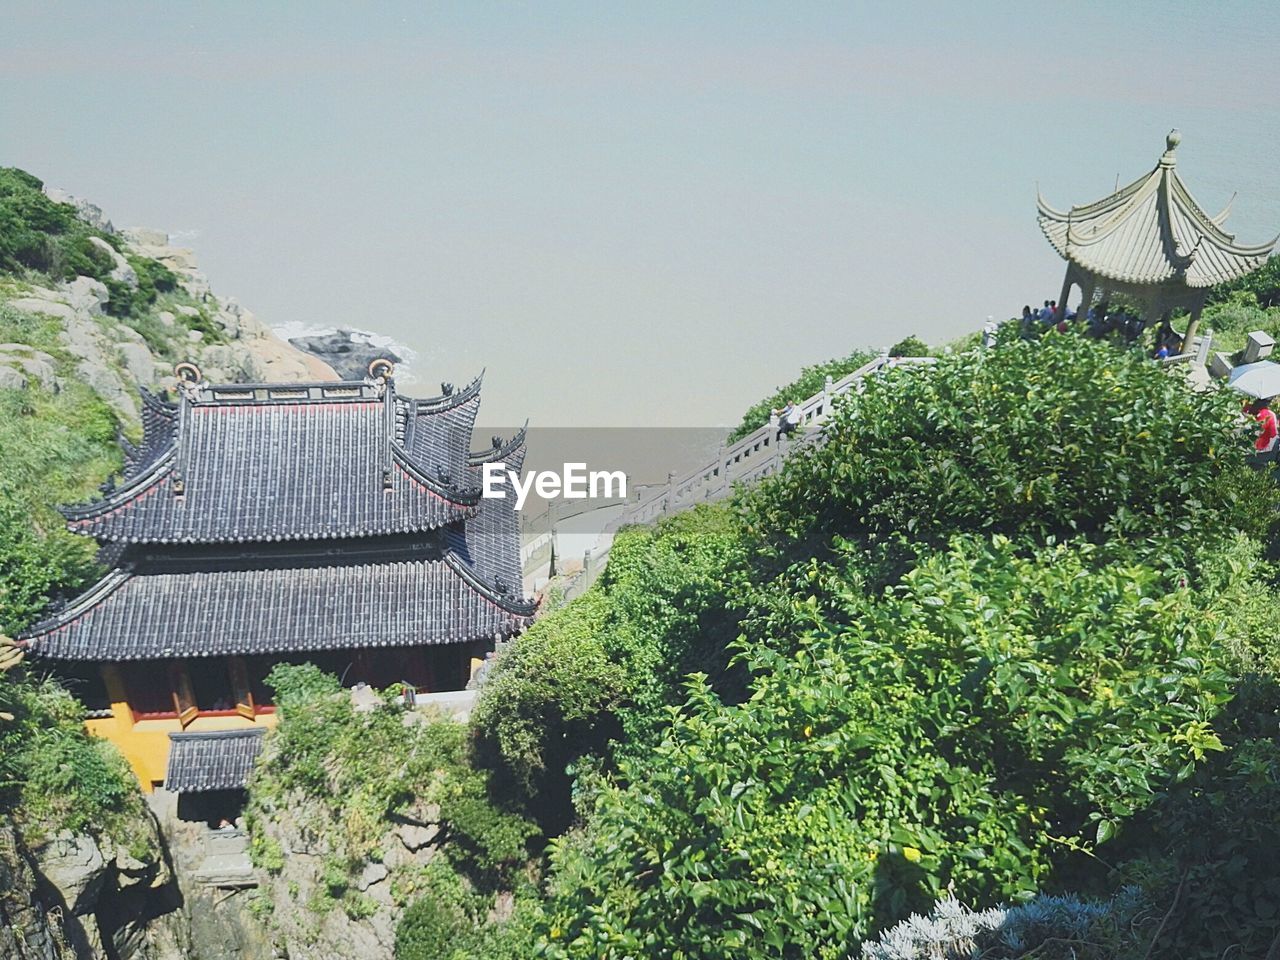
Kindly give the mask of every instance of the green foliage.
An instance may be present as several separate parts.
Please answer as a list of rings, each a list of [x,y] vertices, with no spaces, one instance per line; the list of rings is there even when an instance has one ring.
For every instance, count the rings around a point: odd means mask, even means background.
[[[1241,294],[1252,298],[1252,302],[1263,307],[1280,306],[1280,257],[1273,256],[1259,269],[1237,280],[1213,288],[1210,294],[1210,304],[1237,299]]]
[[[254,857],[269,870],[276,861],[276,852],[265,829],[266,823],[285,809],[310,816],[309,829],[322,839],[329,854],[323,880],[332,898],[343,896],[351,870],[376,856],[379,842],[393,825],[392,817],[412,807],[439,806],[441,820],[451,840],[450,856],[479,880],[498,883],[526,861],[534,827],[519,814],[489,799],[488,775],[469,766],[466,728],[460,724],[411,717],[403,708],[389,705],[358,714],[336,679],[310,664],[276,666],[267,679],[276,691],[281,720],[251,781],[248,817]]]
[[[14,714],[14,721],[0,724],[0,809],[7,809],[21,827],[28,841],[34,843],[64,830],[110,836],[124,847],[135,847],[146,816],[134,776],[114,745],[85,733],[83,706],[53,681],[0,675],[0,712]]]
[[[1268,307],[1260,306],[1253,292],[1245,290],[1207,306],[1202,315],[1201,328],[1214,331],[1214,350],[1235,353],[1245,346],[1248,333],[1259,330],[1269,334],[1274,338],[1280,339],[1280,306],[1275,303]]]
[[[822,390],[828,375],[834,380],[839,380],[875,359],[876,353],[868,350],[855,350],[846,357],[805,367],[797,378],[787,385],[779,388],[771,395],[749,408],[740,424],[729,435],[728,442],[734,442],[769,422],[771,411],[783,407],[788,400],[801,401]]]
[[[933,355],[933,351],[922,339],[914,335],[909,335],[889,348],[888,354],[892,357],[924,357]]]
[[[723,602],[732,582],[742,575],[745,552],[731,513],[726,507],[703,507],[663,521],[656,528],[631,528],[617,535],[605,573],[586,596],[536,622],[494,667],[473,714],[472,727],[489,762],[540,804],[543,821],[560,825],[569,812],[564,769],[582,755],[607,755],[610,743],[620,737],[627,749],[642,752],[660,737],[665,723],[664,706],[683,700],[682,677],[697,670],[723,678],[726,668],[725,648],[737,633],[737,614]]]
[[[112,269],[110,258],[88,241],[91,236],[106,237],[80,220],[71,204],[56,203],[43,194],[41,181],[27,173],[15,168],[0,168],[0,271],[15,273],[35,271],[57,280],[70,280],[81,274],[100,279]]]
[[[1246,469],[1235,419],[1239,403],[1226,393],[1195,393],[1160,367],[1086,338],[1053,334],[1035,343],[1016,341],[993,350],[943,358],[931,368],[893,371],[870,380],[864,392],[849,396],[827,428],[827,442],[793,458],[781,474],[764,482],[748,520],[760,537],[791,557],[823,547],[835,534],[874,550],[903,537],[936,548],[958,532],[999,533],[1040,542],[1083,535],[1094,539],[1180,536],[1195,529],[1265,531],[1276,505],[1275,487]]]
[[[536,902],[529,891],[517,891],[511,917],[504,920],[490,921],[489,914],[492,905],[487,898],[476,895],[445,862],[437,860],[428,865],[424,872],[424,884],[429,892],[412,903],[403,915],[397,929],[395,952],[396,960],[527,960],[532,918],[536,911]]]
[[[549,958],[643,956],[645,943],[662,943],[672,956],[757,957],[845,957],[863,935],[926,907],[949,889],[968,901],[1029,897],[1059,871],[1095,881],[1094,860],[1072,852],[1104,845],[1140,810],[1222,747],[1209,726],[1229,697],[1228,676],[1208,660],[1214,636],[1198,615],[1191,595],[1149,569],[1096,565],[1094,547],[1052,547],[1025,559],[1005,540],[961,541],[906,576],[901,587],[878,599],[853,591],[840,598],[843,616],[832,620],[813,603],[810,627],[795,654],[778,654],[763,637],[745,649],[757,679],[749,701],[726,706],[695,678],[686,711],[674,715],[670,736],[643,761],[622,763],[622,786],[601,789],[585,836],[556,846],[554,896],[542,929]]]

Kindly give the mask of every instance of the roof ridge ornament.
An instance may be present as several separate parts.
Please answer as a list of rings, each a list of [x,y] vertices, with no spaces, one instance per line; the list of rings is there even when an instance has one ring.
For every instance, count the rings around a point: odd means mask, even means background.
[[[181,398],[191,403],[199,401],[204,382],[203,374],[195,363],[190,361],[184,361],[175,365],[174,372],[178,381],[177,385]]]
[[[395,365],[389,358],[376,358],[369,363],[367,368],[369,377],[374,380],[386,380],[394,377]]]
[[[1176,160],[1174,153],[1177,147],[1181,142],[1182,136],[1180,132],[1177,128],[1171,129],[1166,138],[1166,150],[1160,160],[1160,166],[1168,168],[1176,166]]]

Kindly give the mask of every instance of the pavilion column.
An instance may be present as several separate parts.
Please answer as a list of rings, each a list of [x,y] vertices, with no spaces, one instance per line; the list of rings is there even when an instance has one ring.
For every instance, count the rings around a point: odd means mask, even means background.
[[[1201,298],[1192,308],[1186,332],[1181,349],[1180,353],[1190,353],[1194,351],[1194,341],[1204,304],[1204,298]]]
[[[1068,264],[1061,293],[1058,301],[1058,305],[1053,317],[1055,323],[1060,321],[1064,318],[1067,307],[1067,299],[1074,281],[1073,270],[1073,265],[1069,262]]]
[[[1082,297],[1080,306],[1077,312],[1077,321],[1087,321],[1088,311],[1091,305],[1095,290],[1097,286],[1096,278],[1089,276],[1081,284]]]

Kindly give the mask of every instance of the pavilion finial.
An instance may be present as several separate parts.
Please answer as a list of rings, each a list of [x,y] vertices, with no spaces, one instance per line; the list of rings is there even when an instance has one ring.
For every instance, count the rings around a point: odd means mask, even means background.
[[[1178,129],[1174,128],[1168,134],[1166,138],[1166,153],[1172,153],[1181,142],[1182,136]]]

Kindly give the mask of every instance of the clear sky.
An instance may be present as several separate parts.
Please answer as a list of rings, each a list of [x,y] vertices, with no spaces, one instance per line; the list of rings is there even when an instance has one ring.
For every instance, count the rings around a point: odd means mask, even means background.
[[[1207,208],[1240,191],[1231,225],[1249,242],[1280,233],[1280,85],[1276,64],[1280,7],[1259,3],[755,3],[85,3],[6,1],[0,14],[0,161],[102,205],[115,222],[184,232],[214,286],[274,324],[350,325],[386,333],[414,347],[423,392],[440,380],[462,383],[487,366],[484,421],[552,426],[723,425],[806,364],[915,333],[938,343],[1057,293],[1063,269],[1034,224],[1035,181],[1057,207],[1095,199],[1154,165],[1169,127],[1181,127],[1180,169]]]

